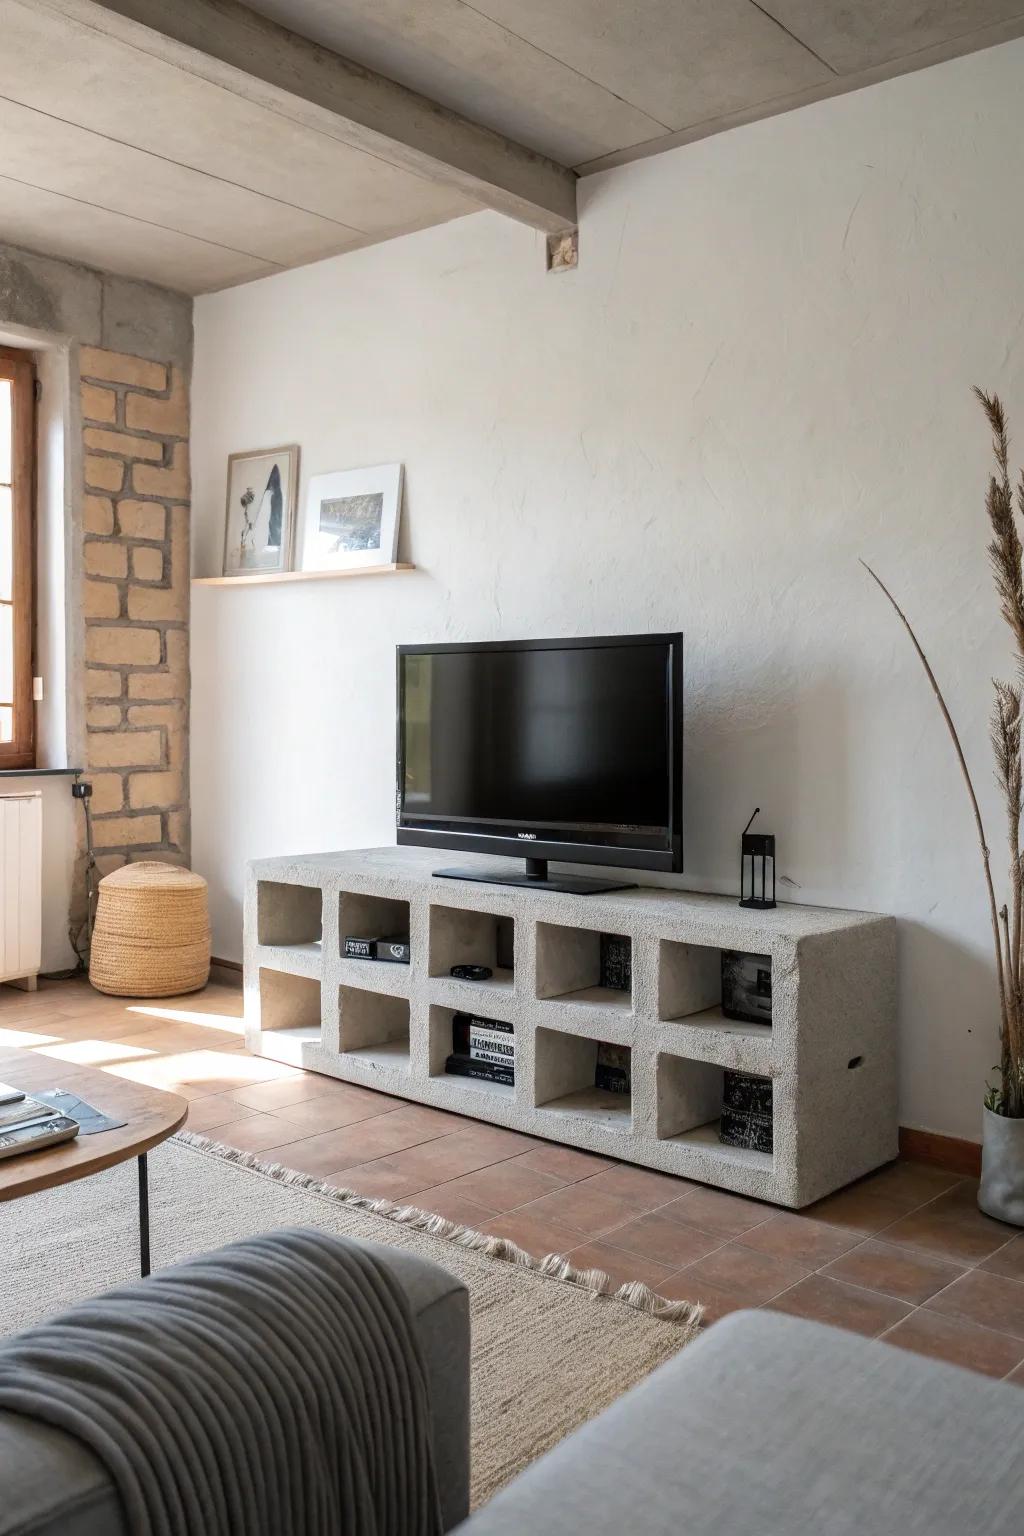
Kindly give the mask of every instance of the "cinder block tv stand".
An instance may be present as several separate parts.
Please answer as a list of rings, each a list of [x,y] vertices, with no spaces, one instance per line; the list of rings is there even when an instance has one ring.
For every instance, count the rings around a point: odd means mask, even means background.
[[[646,887],[584,896],[435,878],[444,855],[413,848],[386,848],[257,861],[248,867],[245,919],[246,1046],[259,1055],[498,1125],[795,1208],[804,1206],[896,1156],[896,931],[892,917],[787,904],[770,911],[743,910],[733,898]],[[511,1086],[445,1075],[454,1013],[463,1009],[515,1025],[516,1082]],[[772,1153],[721,1145],[717,1125],[725,1068],[772,1077],[774,1088]],[[724,948],[772,956],[772,1025],[729,1022],[721,1012],[720,953]],[[599,986],[599,935],[627,935],[632,946],[632,991],[614,992]],[[343,936],[399,933],[410,934],[410,964],[343,958]],[[632,1092],[623,1096],[593,1087],[597,1042],[631,1047]],[[493,966],[487,982],[457,981],[448,972],[458,962]]]

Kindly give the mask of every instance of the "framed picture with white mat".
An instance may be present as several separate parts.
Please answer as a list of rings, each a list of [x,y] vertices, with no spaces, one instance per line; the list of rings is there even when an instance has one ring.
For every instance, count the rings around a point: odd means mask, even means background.
[[[403,465],[393,464],[314,475],[310,480],[307,494],[301,565],[303,571],[342,571],[396,563],[403,482]]]

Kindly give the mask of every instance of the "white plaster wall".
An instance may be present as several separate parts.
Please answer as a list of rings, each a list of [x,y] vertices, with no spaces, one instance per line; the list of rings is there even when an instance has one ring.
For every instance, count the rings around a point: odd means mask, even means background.
[[[857,558],[873,560],[918,625],[962,730],[1001,865],[1002,830],[985,741],[991,677],[1010,668],[986,565],[982,496],[988,469],[988,437],[969,388],[975,381],[1003,393],[1024,450],[1024,291],[1021,286],[1024,43],[1014,43],[598,176],[581,184],[580,270],[546,276],[539,236],[487,214],[197,301],[193,439],[197,570],[219,568],[227,453],[294,440],[302,445],[302,481],[323,470],[402,459],[407,487],[402,553],[419,572],[386,580],[194,592],[192,777],[194,864],[210,878],[217,955],[238,958],[244,861],[254,857],[393,841],[393,655],[396,642],[683,628],[687,635],[686,886],[734,890],[738,832],[759,803],[795,900],[890,911],[901,919],[902,1122],[976,1138],[983,1078],[997,1057],[992,966],[977,848],[955,761],[916,659]]]

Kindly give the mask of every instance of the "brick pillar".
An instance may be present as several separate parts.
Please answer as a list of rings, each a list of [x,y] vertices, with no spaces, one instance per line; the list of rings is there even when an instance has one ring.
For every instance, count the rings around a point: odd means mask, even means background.
[[[103,873],[133,858],[151,857],[186,863],[189,856],[188,763],[189,662],[188,653],[189,517],[188,390],[180,369],[96,347],[80,348],[84,482],[84,588],[87,769],[94,788],[92,805],[98,862]]]

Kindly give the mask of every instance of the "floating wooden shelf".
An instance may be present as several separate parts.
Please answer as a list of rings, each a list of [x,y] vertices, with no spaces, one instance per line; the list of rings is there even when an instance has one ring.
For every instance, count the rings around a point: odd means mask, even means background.
[[[192,585],[226,587],[260,585],[295,582],[345,579],[401,573],[415,570],[416,566],[407,562],[341,570],[319,571],[258,572],[241,576],[193,578]]]

